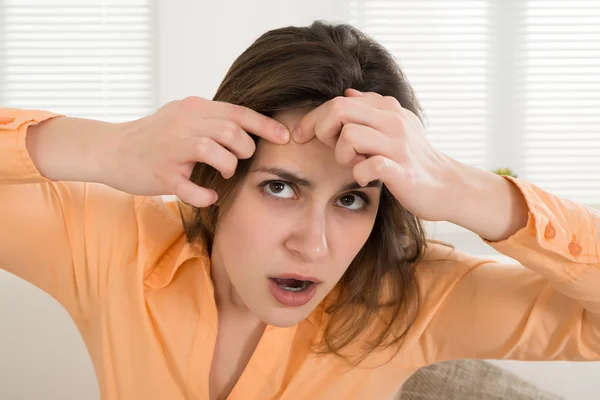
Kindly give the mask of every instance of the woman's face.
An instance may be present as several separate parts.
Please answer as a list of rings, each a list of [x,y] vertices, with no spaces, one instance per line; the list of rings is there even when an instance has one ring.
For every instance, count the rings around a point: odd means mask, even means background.
[[[351,166],[340,165],[334,158],[334,151],[316,138],[304,144],[298,144],[292,141],[284,145],[277,145],[263,140],[259,142],[251,167],[230,207],[217,225],[211,258],[213,278],[217,292],[218,301],[225,297],[238,306],[246,307],[257,317],[268,324],[278,326],[294,325],[308,316],[337,283],[368,238],[373,227],[378,207],[381,187],[377,182],[364,188],[359,187],[353,177]],[[275,117],[292,131],[304,114],[288,112]]]

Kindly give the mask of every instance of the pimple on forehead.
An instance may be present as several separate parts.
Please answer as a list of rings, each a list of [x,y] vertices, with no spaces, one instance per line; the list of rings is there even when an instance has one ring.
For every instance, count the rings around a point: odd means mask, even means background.
[[[291,132],[293,131],[307,112],[308,111],[302,110],[294,110],[290,111],[287,111],[276,114],[273,118],[285,126]]]

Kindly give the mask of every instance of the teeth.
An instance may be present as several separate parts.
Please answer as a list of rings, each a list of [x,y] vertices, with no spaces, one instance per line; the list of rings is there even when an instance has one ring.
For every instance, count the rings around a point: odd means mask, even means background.
[[[300,292],[306,289],[309,285],[309,283],[307,282],[303,282],[301,286],[297,287],[292,287],[284,285],[279,285],[281,288],[287,291],[296,292]]]
[[[280,288],[287,291],[294,292],[300,292],[306,289],[312,282],[308,281],[292,280],[292,283],[288,280],[285,281],[285,283],[280,280],[276,280],[276,282]],[[291,284],[287,283],[290,282]]]

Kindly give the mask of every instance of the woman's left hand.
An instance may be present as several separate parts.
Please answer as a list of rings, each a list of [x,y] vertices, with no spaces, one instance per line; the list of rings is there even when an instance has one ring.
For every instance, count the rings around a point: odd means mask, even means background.
[[[347,89],[344,97],[337,97],[323,104],[305,115],[292,135],[294,140],[301,143],[316,137],[333,149],[338,162],[353,166],[353,173],[357,182],[362,185],[374,180],[380,180],[406,209],[418,218],[428,221],[447,221],[461,226],[491,241],[503,240],[525,226],[528,220],[528,206],[524,197],[515,184],[491,172],[464,164],[435,149],[426,139],[423,125],[415,114],[403,108],[395,98],[372,93],[362,93],[352,89]]]
[[[425,130],[419,118],[413,113],[403,108],[395,98],[374,93],[362,93],[352,89],[347,89],[344,97],[337,97],[309,112],[299,123],[299,128],[293,132],[294,140],[301,143],[316,137],[335,150],[336,160],[342,164],[353,165],[353,173],[357,182],[363,186],[371,181],[380,180],[405,208],[419,218],[430,221],[438,221],[449,220],[451,211],[452,199],[457,189],[457,179],[460,175],[460,163],[434,148],[425,137]]]

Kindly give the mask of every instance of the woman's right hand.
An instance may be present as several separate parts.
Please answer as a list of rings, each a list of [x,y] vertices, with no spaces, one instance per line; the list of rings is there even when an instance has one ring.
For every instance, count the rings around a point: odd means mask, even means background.
[[[185,202],[197,207],[206,207],[215,202],[218,196],[213,190],[201,187],[188,180],[196,162],[206,163],[220,171],[225,179],[234,175],[238,159],[250,158],[257,147],[247,131],[275,143],[283,144],[289,141],[289,133],[283,125],[274,120],[245,107],[193,97],[168,103],[152,114],[141,119],[120,124],[108,124],[95,121],[84,127],[85,120],[77,119],[80,126],[68,128],[68,118],[56,118],[54,131],[62,130],[62,136],[56,132],[54,139],[50,131],[52,120],[30,128],[28,135],[28,148],[42,175],[54,180],[83,180],[100,182],[122,191],[139,195],[175,195]],[[74,153],[86,153],[87,159],[81,154],[80,161],[88,166],[89,173],[79,179],[72,179],[78,166],[75,162],[66,163],[64,159],[79,160]],[[54,150],[55,161],[53,165],[49,150],[44,152],[44,142],[48,143],[46,147]],[[84,145],[75,146],[68,139],[89,141]],[[38,135],[35,130],[42,129],[46,123],[48,131]]]

